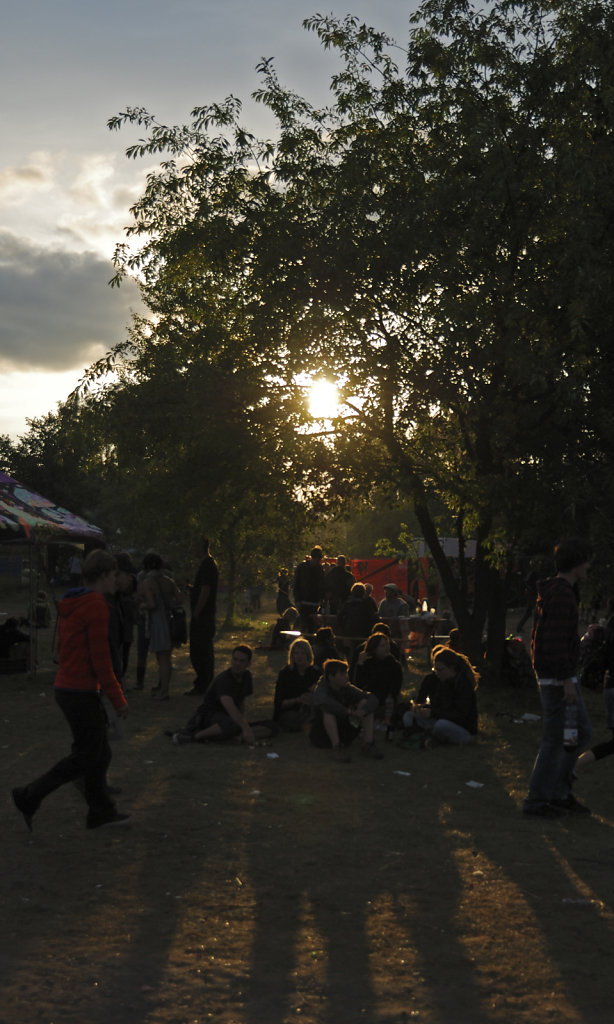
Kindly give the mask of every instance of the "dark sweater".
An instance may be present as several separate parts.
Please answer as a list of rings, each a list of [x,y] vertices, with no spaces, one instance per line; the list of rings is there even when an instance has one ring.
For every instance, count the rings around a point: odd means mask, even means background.
[[[568,581],[560,577],[555,577],[539,582],[536,609],[536,619],[532,640],[532,650],[533,666],[538,677],[562,680],[573,677],[577,672],[580,649],[580,642],[578,634],[578,605],[575,591]]]

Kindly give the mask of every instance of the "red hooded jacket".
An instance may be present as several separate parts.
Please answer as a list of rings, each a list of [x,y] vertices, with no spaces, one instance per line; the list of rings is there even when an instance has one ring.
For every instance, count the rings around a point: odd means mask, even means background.
[[[96,591],[80,588],[69,592],[59,603],[59,669],[53,685],[57,689],[84,692],[98,692],[102,690],[110,700],[114,708],[119,711],[126,706],[127,702],[112,667],[108,636],[109,608],[104,596]]]

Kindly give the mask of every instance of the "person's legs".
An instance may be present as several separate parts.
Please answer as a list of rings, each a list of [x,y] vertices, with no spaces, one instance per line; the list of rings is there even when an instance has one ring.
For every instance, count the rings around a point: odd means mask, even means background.
[[[207,719],[203,721],[203,726],[193,737],[195,741],[218,740],[223,740],[230,739],[237,736],[241,736],[242,731],[240,726],[228,715],[222,712],[216,712]]]
[[[147,635],[147,623],[144,615],[139,615],[137,626],[137,663],[136,667],[137,689],[143,689],[146,671],[147,657],[149,645],[149,639]]]
[[[555,796],[556,788],[565,768],[566,754],[563,745],[563,737],[565,713],[564,690],[563,685],[540,685],[539,690],[543,716],[543,732],[541,745],[534,764],[529,786],[529,790],[523,805],[523,810],[530,811],[551,803]]]
[[[213,635],[208,631],[204,630],[199,620],[192,619],[190,625],[190,658],[196,677],[193,686],[193,693],[204,693],[213,678],[214,672],[214,650]]]
[[[44,798],[59,787],[82,776],[85,783],[84,790],[90,813],[102,817],[112,814],[116,808],[107,793],[105,777],[110,757],[109,745],[106,736],[106,720],[101,702],[97,694],[56,691],[56,699],[70,726],[73,736],[72,754],[57,763],[46,773],[25,787],[24,798],[35,811]]]
[[[569,751],[563,748],[563,756],[561,762],[561,770],[555,786],[554,797],[557,803],[564,802],[570,798],[574,779],[574,772],[578,756],[578,749],[582,750],[589,746],[592,736],[592,729],[589,717],[584,702],[580,685],[576,683],[577,707],[578,748]]]
[[[171,654],[171,650],[167,651],[160,651],[156,653],[159,670],[159,688],[158,699],[167,699],[169,695],[169,691],[172,667]]]
[[[443,719],[439,719],[435,721],[432,731],[432,736],[440,742],[458,745],[463,745],[475,742],[476,736],[461,726],[449,720]]]
[[[432,732],[435,723],[433,719],[421,716],[411,710],[407,710],[402,717],[402,722],[403,728],[410,732],[414,732],[418,730],[425,732]]]
[[[339,731],[336,716],[328,712],[322,712],[322,718],[324,729],[332,747],[339,747]]]

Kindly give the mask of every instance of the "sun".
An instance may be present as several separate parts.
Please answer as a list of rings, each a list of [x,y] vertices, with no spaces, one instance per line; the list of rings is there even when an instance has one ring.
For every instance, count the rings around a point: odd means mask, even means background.
[[[325,379],[318,379],[313,382],[309,390],[309,411],[312,416],[317,419],[330,419],[336,416],[338,412],[338,390],[335,384]]]

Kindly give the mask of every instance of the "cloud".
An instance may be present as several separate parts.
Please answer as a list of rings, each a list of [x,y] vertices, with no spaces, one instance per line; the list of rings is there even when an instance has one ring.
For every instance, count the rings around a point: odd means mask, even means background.
[[[64,151],[55,153],[40,151],[28,155],[21,165],[0,169],[0,222],[3,228],[19,237],[26,236],[45,246],[62,250],[94,252],[109,259],[118,241],[124,239],[125,228],[131,221],[129,209],[143,191],[147,174],[153,168],[130,164],[119,157],[101,153],[84,153],[76,157]]]
[[[9,203],[13,206],[25,203],[31,198],[32,194],[48,193],[53,187],[54,181],[54,171],[49,153],[39,152],[31,153],[27,162],[20,166],[8,166],[0,171],[0,203]]]
[[[128,281],[119,289],[111,289],[108,284],[114,269],[109,261],[92,252],[68,252],[58,248],[44,248],[9,232],[0,230],[0,303],[3,312],[0,321],[0,370],[49,370],[55,372],[86,366],[124,338],[132,310],[142,311],[138,289]]]

